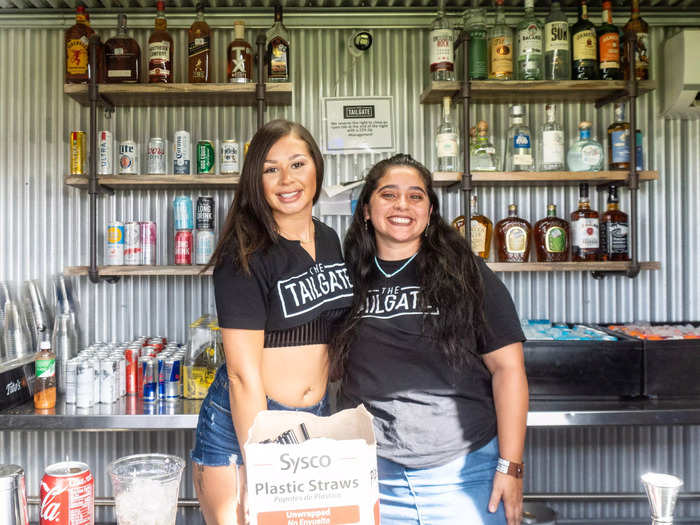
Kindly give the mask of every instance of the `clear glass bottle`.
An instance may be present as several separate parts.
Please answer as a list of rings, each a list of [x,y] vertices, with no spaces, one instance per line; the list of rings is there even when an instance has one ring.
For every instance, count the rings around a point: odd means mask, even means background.
[[[51,343],[47,341],[42,341],[40,345],[40,351],[36,358],[35,363],[34,400],[34,407],[38,409],[50,409],[55,407],[56,401],[56,388],[55,365],[56,356],[51,350]]]
[[[498,222],[495,227],[496,243],[496,257],[498,262],[511,262],[520,263],[529,261],[531,230],[529,222],[519,217],[516,203],[508,206],[509,216]]]
[[[275,5],[275,23],[266,31],[266,44],[267,82],[291,82],[290,51],[290,40],[289,33],[283,22],[283,14],[281,5]]]
[[[489,62],[489,73],[488,78],[491,80],[513,80],[513,61],[514,53],[513,30],[506,24],[504,6],[504,0],[496,0],[496,13],[495,24],[489,32],[488,40]]]
[[[430,34],[429,50],[431,79],[434,81],[455,81],[454,62],[454,33],[448,20],[445,16],[445,0],[439,0],[436,18],[432,22]]]
[[[438,127],[435,140],[437,157],[437,171],[444,172],[454,172],[459,171],[459,154],[460,150],[459,143],[459,130],[457,125],[453,122],[451,112],[451,97],[443,97],[443,114],[441,123]]]
[[[498,167],[498,158],[495,146],[489,141],[488,128],[488,124],[482,120],[477,123],[478,135],[470,152],[470,167],[472,171],[497,171]]]
[[[210,82],[210,51],[211,41],[210,37],[211,31],[209,26],[204,19],[204,4],[199,3],[196,8],[196,18],[188,32],[188,82],[193,83],[206,83]]]
[[[117,35],[110,38],[106,41],[104,47],[106,70],[106,81],[109,83],[136,83],[140,82],[140,48],[136,40],[128,36],[127,29],[127,16],[121,13],[118,17],[118,24]]]
[[[535,171],[535,164],[533,143],[531,132],[529,127],[526,109],[524,105],[514,105],[510,107],[511,125],[507,134],[506,162],[505,171]]]
[[[601,25],[597,28],[599,57],[599,72],[601,80],[622,80],[623,77],[620,64],[620,31],[612,22],[612,2],[609,0],[605,0],[602,5],[602,14]]]
[[[556,106],[551,104],[545,105],[546,121],[539,130],[538,137],[538,157],[541,171],[565,171],[565,137],[563,127],[556,117]]]
[[[569,170],[573,172],[590,171],[598,171],[602,170],[604,161],[603,149],[600,143],[591,138],[591,122],[584,121],[579,124],[579,139],[574,142],[567,155],[567,162]]]
[[[464,20],[464,26],[470,37],[469,46],[469,78],[472,80],[484,80],[488,79],[488,45],[486,19],[486,8],[480,7],[473,7],[465,11]]]
[[[619,209],[619,202],[616,185],[611,184],[608,189],[607,210],[602,215],[600,221],[600,258],[604,261],[625,261],[629,260],[629,244],[628,240],[629,230],[628,215]]]
[[[544,78],[543,57],[543,25],[537,18],[534,13],[534,0],[525,0],[525,12],[523,17],[517,26],[516,30],[517,52],[517,63],[516,78],[519,80],[541,80]]]
[[[555,204],[548,204],[547,209],[547,216],[536,223],[534,227],[534,237],[537,262],[563,262],[568,260],[569,244],[569,223],[565,220],[557,217],[557,208]]]
[[[570,34],[567,18],[561,8],[560,1],[553,0],[550,13],[546,19],[544,31],[545,35],[544,42],[545,80],[571,80],[571,67]]]
[[[599,251],[599,215],[597,211],[591,209],[589,197],[589,187],[587,183],[580,183],[579,188],[580,193],[578,209],[571,214],[572,246],[572,261],[594,261],[598,259]]]
[[[155,20],[154,29],[149,38],[148,45],[148,52],[149,56],[148,65],[148,82],[153,83],[161,82],[164,83],[170,83],[174,82],[174,74],[173,70],[174,58],[174,47],[172,37],[167,30],[167,20],[165,14],[165,6],[163,0],[157,1],[157,15]]]
[[[630,127],[630,123],[625,121],[625,115],[626,103],[615,103],[614,108],[614,113],[615,121],[607,128],[608,140],[608,166],[610,170],[630,170],[630,152],[631,146]]]

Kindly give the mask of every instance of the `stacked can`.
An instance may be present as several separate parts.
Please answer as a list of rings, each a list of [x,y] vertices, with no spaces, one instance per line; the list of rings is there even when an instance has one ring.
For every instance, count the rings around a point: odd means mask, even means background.
[[[202,265],[208,263],[213,253],[215,245],[214,220],[216,209],[214,198],[210,196],[202,196],[197,199],[196,214],[196,219],[195,223],[197,228],[195,246],[195,264]]]
[[[142,221],[139,223],[140,229],[141,259],[141,265],[156,265],[156,245],[157,231],[156,223],[152,221]]]
[[[107,226],[107,230],[105,248],[105,265],[123,265],[125,258],[125,228],[124,223],[117,221],[112,221]]]
[[[193,220],[193,212],[192,199],[188,196],[179,196],[175,198],[173,205],[174,209],[175,245],[175,265],[191,265],[193,262],[192,254],[193,250],[193,235],[192,231],[194,227]]]

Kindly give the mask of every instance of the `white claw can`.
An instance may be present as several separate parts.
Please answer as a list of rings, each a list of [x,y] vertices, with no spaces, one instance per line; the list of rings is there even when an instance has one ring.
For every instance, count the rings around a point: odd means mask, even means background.
[[[124,235],[125,239],[124,258],[124,265],[142,265],[141,227],[139,222],[132,222],[134,221],[125,223]]]
[[[235,140],[225,140],[221,142],[220,151],[220,174],[232,174],[240,172],[240,143]]]
[[[197,230],[196,234],[195,249],[195,264],[200,265],[208,264],[214,251],[215,245],[215,234],[213,230]]]
[[[65,368],[65,400],[67,404],[75,404],[77,400],[76,383],[76,379],[77,361],[74,359],[70,359],[66,361]]]
[[[105,130],[98,132],[98,150],[97,175],[112,175],[114,172],[113,159],[114,161],[114,147],[113,136],[111,132]]]
[[[111,358],[104,358],[99,360],[99,371],[100,393],[100,397],[99,402],[103,404],[108,404],[112,403],[116,400],[115,393],[116,374],[115,365],[116,364]]]
[[[165,139],[157,137],[149,139],[147,157],[147,170],[149,174],[167,174],[166,159],[166,143]]]
[[[121,142],[120,141],[119,152],[119,174],[139,174],[139,159],[138,144],[132,140],[126,140]]]
[[[185,130],[180,130],[175,133],[173,145],[174,150],[173,163],[173,174],[191,174],[191,137],[189,132]]]

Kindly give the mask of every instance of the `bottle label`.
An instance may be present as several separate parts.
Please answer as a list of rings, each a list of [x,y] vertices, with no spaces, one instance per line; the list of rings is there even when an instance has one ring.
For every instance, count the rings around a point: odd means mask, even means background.
[[[595,145],[590,144],[584,146],[581,150],[581,157],[582,161],[586,167],[590,168],[599,169],[602,158],[602,150]]]
[[[572,222],[572,245],[580,249],[599,249],[599,218],[580,218]]]
[[[459,154],[458,141],[457,133],[442,133],[437,135],[436,139],[437,153],[438,157],[455,157]]]
[[[630,135],[629,130],[622,130],[620,131],[613,131],[611,134],[612,160],[613,163],[626,163],[630,162]]]
[[[505,245],[507,253],[516,254],[523,254],[526,250],[528,242],[528,236],[526,230],[520,226],[513,226],[507,230],[505,237]]]
[[[490,42],[491,58],[491,73],[495,76],[511,75],[513,71],[513,43],[511,38],[505,37],[493,37]]]
[[[276,43],[274,40],[270,43],[269,50],[268,78],[285,79],[288,77],[288,46],[279,39]]]
[[[514,136],[513,143],[513,147],[516,149],[530,149],[531,146],[530,141],[530,137],[526,134],[521,132]]]
[[[450,29],[438,29],[430,32],[430,67],[431,71],[443,71],[441,70],[452,71],[454,68],[454,52],[453,48],[454,38],[454,32]]]
[[[608,255],[619,254],[628,254],[628,223],[616,222],[606,222],[601,230],[600,235],[600,243],[602,251]]]
[[[477,221],[473,219],[471,221],[471,243],[472,251],[477,254],[481,253],[486,251],[486,226]]]
[[[37,378],[49,378],[55,376],[55,359],[37,359],[35,362],[35,374]]]
[[[543,131],[542,142],[543,140],[543,146],[542,150],[543,156],[542,160],[543,164],[564,164],[564,135],[563,131],[557,130],[551,130],[549,131]]]
[[[561,22],[550,22],[545,25],[545,52],[554,51],[569,51],[569,27],[567,22],[563,21]]]
[[[612,69],[620,67],[620,52],[619,35],[616,33],[605,33],[599,37],[600,57],[600,68],[605,69]]]
[[[247,71],[246,62],[248,48],[241,46],[235,46],[231,48],[231,78],[249,79],[251,72]]]
[[[210,36],[205,36],[196,38],[188,44],[188,56],[191,58],[197,55],[204,53],[208,53],[210,48]]]
[[[542,33],[535,23],[527,25],[528,27],[518,32],[519,48],[519,57],[522,58],[532,55],[542,55]]]
[[[597,53],[596,36],[594,30],[584,30],[574,35],[573,40],[573,56],[574,60],[597,60]]]
[[[562,227],[554,226],[548,229],[545,234],[545,248],[547,252],[554,253],[561,253],[565,252],[567,247],[566,232]]]
[[[118,70],[110,69],[107,73],[108,78],[130,78],[132,75],[132,71],[128,70]]]
[[[470,31],[469,54],[469,68],[470,78],[483,79],[487,78],[488,74],[487,61],[487,48],[486,31],[482,30],[475,30]]]
[[[153,42],[149,44],[149,68],[152,68],[154,66],[150,62],[157,61],[161,62],[170,61],[171,57],[170,52],[170,42],[166,41],[159,42]]]
[[[87,46],[83,39],[71,39],[66,44],[66,70],[69,75],[88,75],[88,51]]]
[[[640,32],[636,34],[637,38],[637,42],[635,52],[635,67],[642,69],[648,69],[649,65],[648,48],[648,34]]]

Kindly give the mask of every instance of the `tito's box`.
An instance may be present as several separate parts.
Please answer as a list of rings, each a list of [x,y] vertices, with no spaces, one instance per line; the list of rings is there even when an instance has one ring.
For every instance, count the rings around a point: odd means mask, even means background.
[[[308,413],[285,411],[264,411],[257,415],[245,447],[246,453],[248,505],[251,525],[379,525],[379,501],[377,477],[376,443],[372,426],[372,417],[363,406],[339,412],[329,417],[319,417]],[[300,438],[300,444],[261,443],[266,440],[273,440],[292,429]],[[300,426],[303,422],[310,438],[302,442]]]

